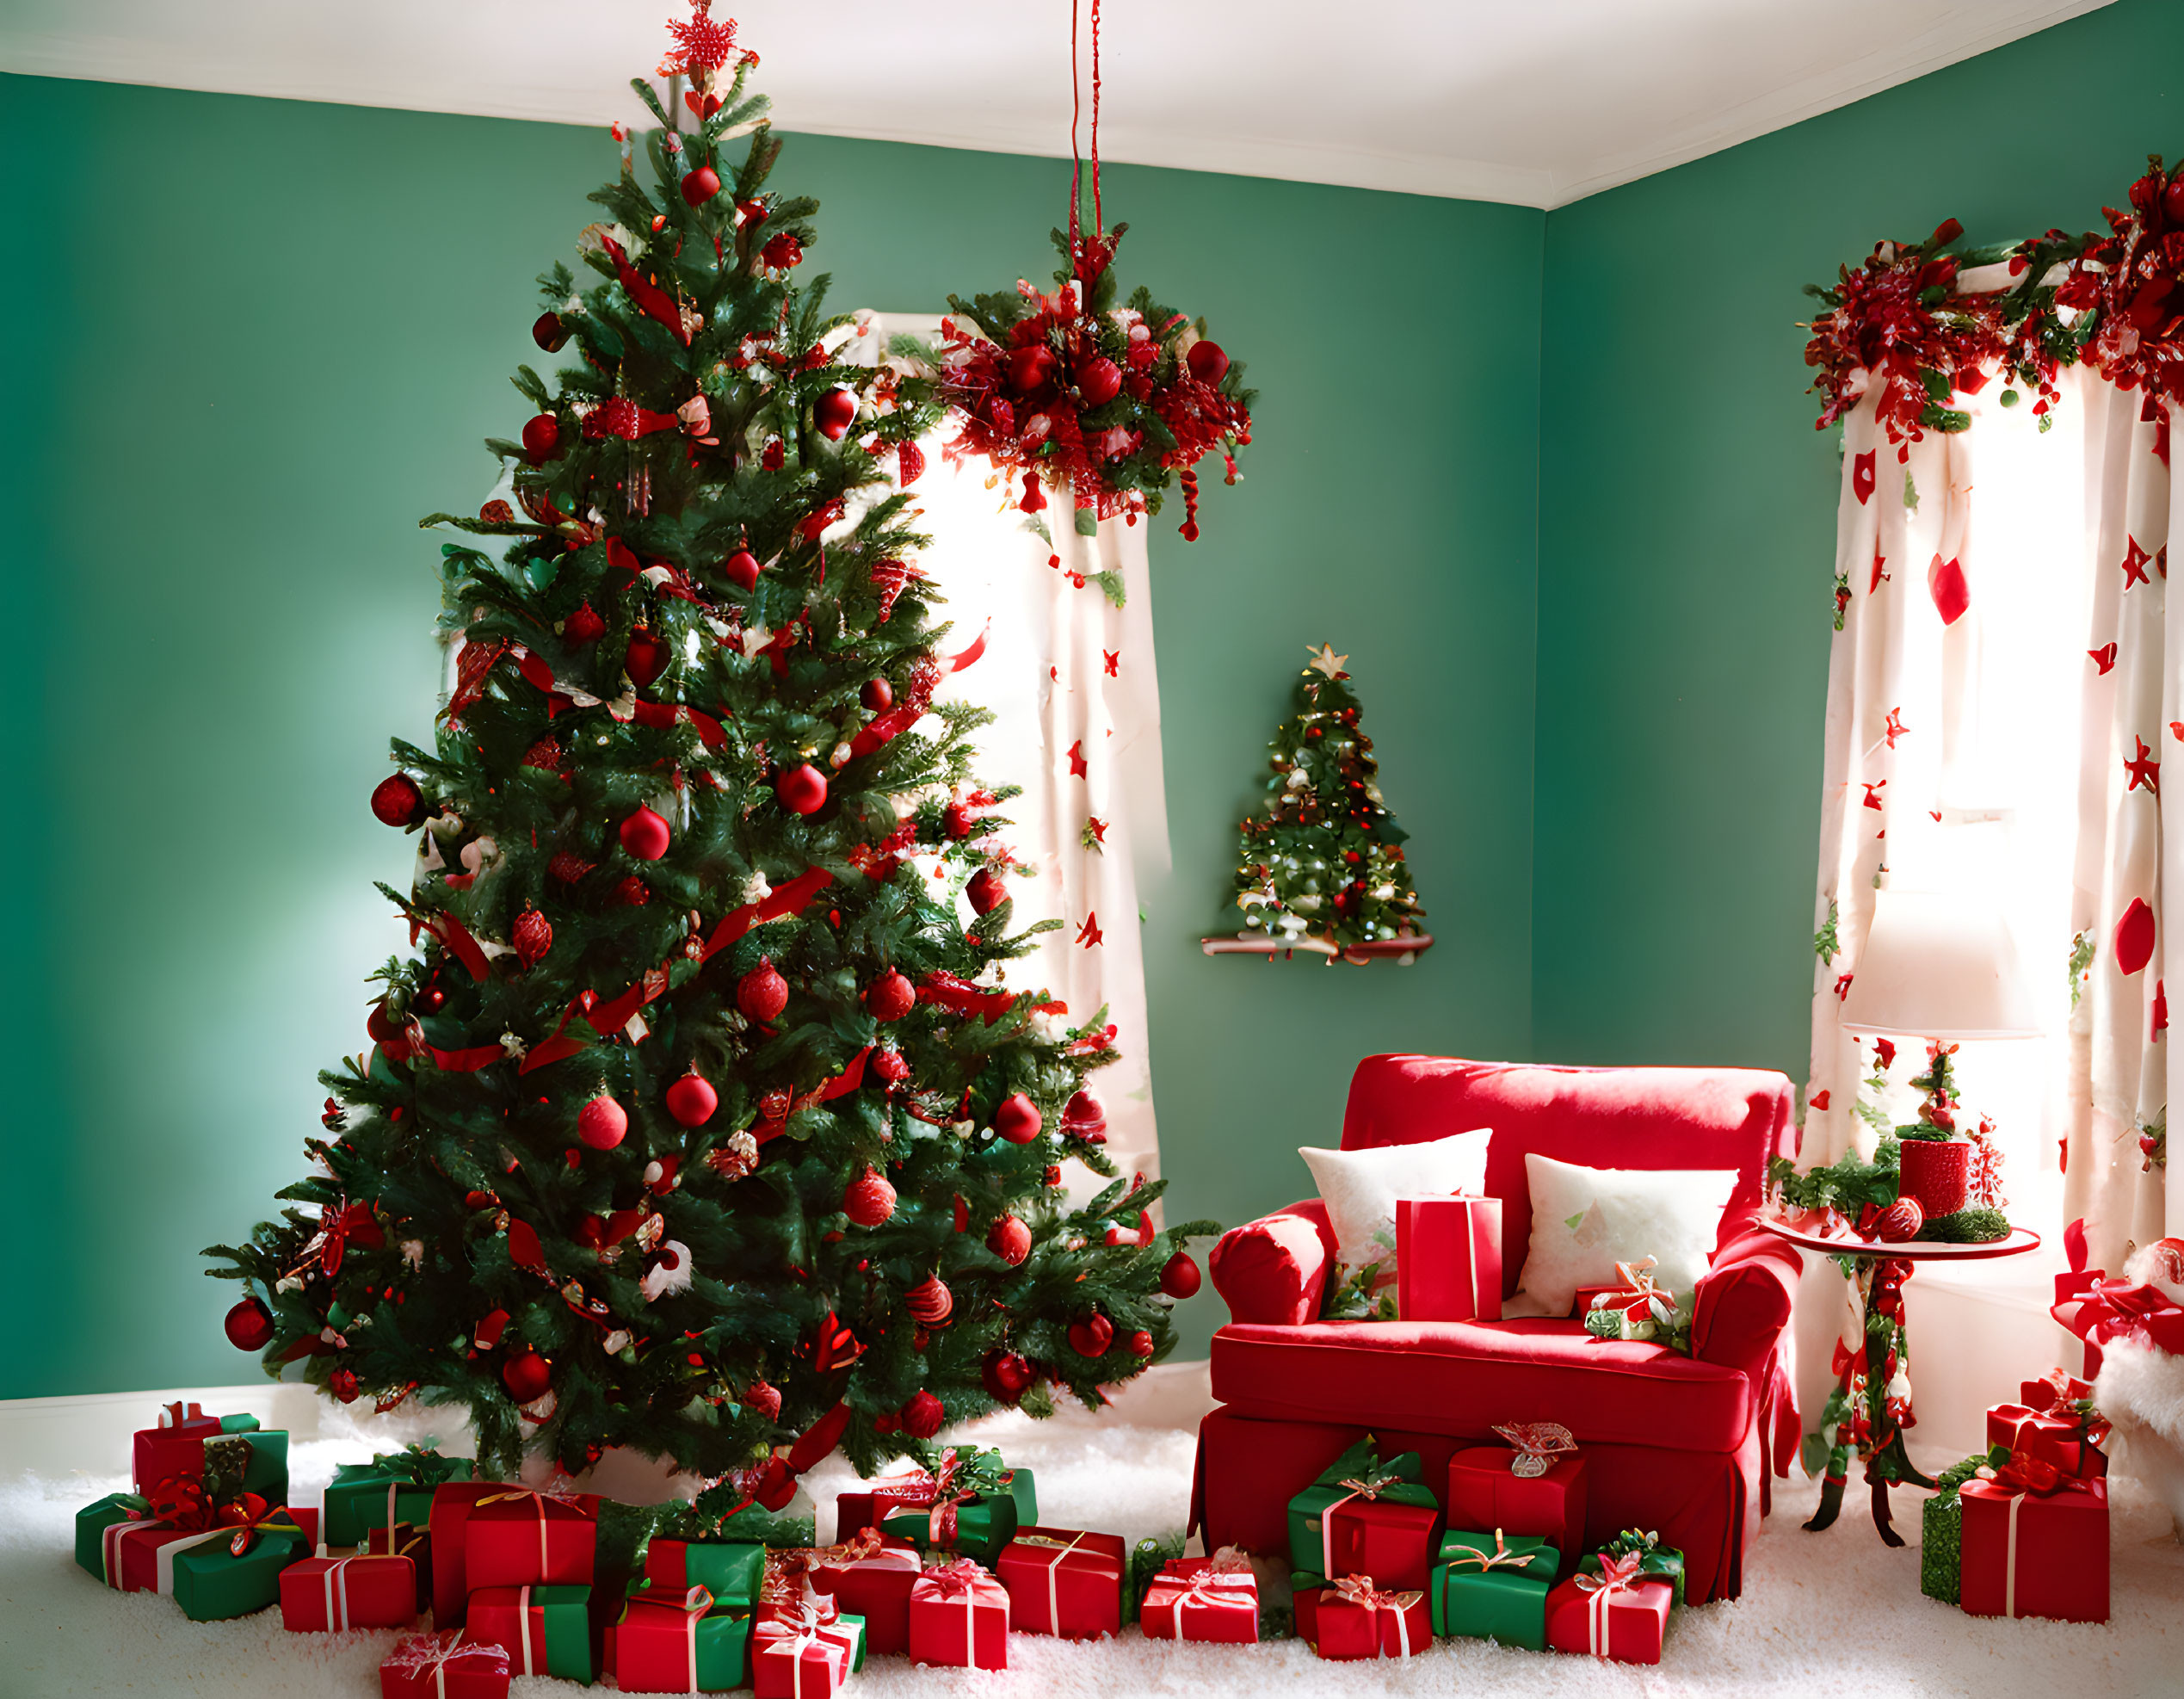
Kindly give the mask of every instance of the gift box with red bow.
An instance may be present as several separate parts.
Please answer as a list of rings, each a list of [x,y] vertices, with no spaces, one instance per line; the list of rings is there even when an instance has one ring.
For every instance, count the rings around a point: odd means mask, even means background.
[[[1010,1595],[995,1577],[972,1560],[960,1558],[924,1572],[911,1587],[909,1612],[909,1653],[916,1662],[933,1665],[1000,1669],[1008,1667],[1007,1640],[1011,1621]]]
[[[1211,1558],[1168,1560],[1153,1580],[1139,1609],[1139,1622],[1145,1636],[1208,1643],[1255,1643],[1258,1640],[1259,1598],[1255,1577],[1247,1560],[1231,1548]]]
[[[287,1554],[267,1578],[271,1588],[252,1609],[271,1603],[278,1593],[279,1568],[308,1554],[312,1542],[309,1534],[287,1516],[252,1498],[226,1510],[215,1509],[194,1483],[185,1483],[155,1503],[139,1495],[111,1494],[79,1511],[76,1522],[76,1560],[86,1572],[116,1591],[176,1593],[176,1560],[199,1546],[232,1545],[243,1523],[282,1529],[274,1549]],[[256,1579],[266,1562],[263,1555],[242,1573]],[[254,1579],[246,1595],[262,1585]]]
[[[1603,1341],[1657,1343],[1677,1350],[1688,1350],[1689,1317],[1680,1309],[1674,1294],[1658,1286],[1652,1274],[1656,1260],[1649,1257],[1617,1264],[1619,1283],[1605,1289],[1588,1288],[1585,1305],[1578,1313],[1589,1334]]]
[[[2109,1619],[2109,1517],[2106,1480],[2069,1474],[2042,1458],[2021,1451],[2001,1466],[1983,1467],[1959,1488],[1961,1556],[1959,1603],[1967,1614],[1989,1616],[2033,1616],[2069,1621],[2099,1622]]]
[[[428,1443],[374,1456],[370,1461],[340,1464],[324,1496],[326,1544],[335,1548],[365,1544],[367,1529],[404,1522],[414,1523],[428,1521],[436,1487],[445,1482],[469,1480],[475,1467],[470,1459],[442,1457]]]
[[[432,1553],[432,1604],[435,1626],[441,1628],[459,1626],[464,1622],[470,1587],[466,1560],[469,1518],[478,1504],[487,1496],[503,1493],[509,1489],[503,1484],[471,1480],[444,1483],[434,1491],[429,1522],[429,1535]]]
[[[170,1479],[196,1480],[214,1500],[250,1491],[277,1505],[288,1497],[287,1433],[261,1429],[256,1418],[245,1414],[207,1416],[197,1404],[174,1403],[163,1408],[159,1426],[138,1431],[133,1436],[133,1479],[137,1492],[146,1493]]]
[[[1545,1643],[1552,1649],[1632,1664],[1658,1664],[1675,1594],[1671,1581],[1644,1575],[1640,1554],[1633,1552],[1604,1556],[1600,1572],[1578,1574],[1551,1589],[1545,1604]]]
[[[839,1611],[864,1620],[866,1645],[872,1653],[898,1655],[909,1650],[909,1607],[911,1591],[923,1566],[916,1548],[905,1541],[884,1539],[868,1528],[854,1539],[817,1554],[808,1576],[811,1587],[817,1594],[832,1599]]]
[[[1452,1455],[1447,1475],[1447,1514],[1450,1524],[1465,1529],[1500,1529],[1507,1535],[1539,1537],[1571,1559],[1584,1549],[1587,1493],[1586,1463],[1566,1428],[1545,1423],[1505,1425],[1496,1429],[1511,1445],[1465,1448]]]
[[[630,1600],[619,1620],[607,1629],[607,1663],[620,1690],[630,1692],[688,1693],[725,1690],[744,1684],[753,1619],[747,1610],[719,1605],[702,1586],[692,1587],[682,1602],[645,1597]]]
[[[850,1673],[863,1665],[865,1625],[861,1618],[816,1609],[808,1598],[796,1613],[773,1616],[754,1626],[751,1654],[755,1699],[830,1699]]]
[[[463,1537],[466,1587],[473,1593],[484,1588],[530,1585],[589,1585],[592,1581],[599,1499],[595,1494],[548,1494],[518,1486],[503,1486],[478,1498],[469,1512]]]
[[[355,1628],[404,1627],[414,1621],[418,1607],[416,1566],[405,1556],[362,1556],[302,1559],[279,1572],[279,1593],[283,1627],[292,1632],[332,1632]]]
[[[1370,1575],[1389,1591],[1422,1590],[1429,1576],[1441,1512],[1434,1494],[1422,1482],[1423,1466],[1416,1453],[1402,1453],[1382,1461],[1373,1436],[1368,1435],[1336,1458],[1312,1484],[1290,1498],[1286,1515],[1293,1568],[1330,1579],[1345,1575]]]
[[[507,1699],[511,1667],[506,1649],[497,1644],[475,1642],[456,1629],[404,1637],[380,1665],[381,1699]]]
[[[589,1618],[591,1589],[578,1585],[482,1588],[472,1592],[468,1603],[466,1633],[476,1640],[497,1644],[509,1650],[511,1676],[545,1675],[589,1684],[595,1672]]]
[[[1122,1596],[1127,1562],[1124,1541],[1112,1535],[1034,1526],[1020,1528],[994,1563],[995,1573],[1010,1596],[1013,1631],[1083,1640],[1119,1633],[1122,1624]]]
[[[2170,1355],[2184,1355],[2184,1308],[2153,1283],[2107,1279],[2100,1270],[2056,1276],[2057,1301],[2051,1312],[2058,1321],[2085,1342],[2085,1373],[2097,1375],[2106,1347],[2120,1339],[2132,1339]]]
[[[1537,1651],[1545,1647],[1545,1603],[1559,1568],[1560,1554],[1555,1548],[1536,1535],[1508,1536],[1503,1529],[1488,1533],[1452,1529],[1442,1534],[1428,1592],[1431,1626],[1435,1635],[1484,1638]]]
[[[170,1591],[185,1616],[196,1622],[217,1621],[252,1614],[273,1605],[281,1597],[281,1576],[288,1566],[312,1555],[310,1537],[279,1507],[267,1505],[250,1494],[242,1501],[220,1507],[216,1538],[194,1544],[163,1548],[158,1559],[170,1584],[159,1589]]]
[[[2108,1460],[2092,1438],[2095,1430],[2105,1435],[2107,1424],[2101,1423],[2096,1430],[2076,1415],[2063,1416],[2045,1412],[2023,1404],[2002,1404],[1989,1407],[1986,1416],[1986,1435],[1990,1446],[2000,1445],[2014,1452],[2023,1451],[2041,1458],[2069,1474],[2106,1477]]]
[[[963,1446],[943,1450],[929,1470],[915,1465],[899,1468],[870,1484],[869,1493],[844,1493],[837,1498],[837,1540],[848,1540],[866,1527],[877,1527],[883,1535],[912,1541],[922,1547],[957,1553],[990,1565],[1020,1524],[1037,1521],[1035,1486],[1030,1471],[1005,1465],[998,1451]]]
[[[1431,1645],[1432,1631],[1428,1603],[1423,1589],[1383,1590],[1367,1577],[1349,1574],[1317,1591],[1312,1643],[1318,1657],[1334,1661],[1413,1656]]]
[[[1398,1313],[1404,1320],[1496,1321],[1502,1314],[1502,1206],[1498,1198],[1441,1197],[1397,1198],[1395,1208],[1398,1277]]]
[[[398,1523],[392,1528],[375,1528],[367,1530],[366,1555],[404,1557],[411,1563],[415,1575],[416,1608],[421,1611],[431,1607],[432,1597],[430,1542],[426,1534],[408,1523]]]

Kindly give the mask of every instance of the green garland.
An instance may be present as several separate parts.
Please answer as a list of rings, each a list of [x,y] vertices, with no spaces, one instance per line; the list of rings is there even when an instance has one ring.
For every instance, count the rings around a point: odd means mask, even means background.
[[[1893,1135],[1879,1139],[1871,1161],[1852,1153],[1832,1165],[1805,1171],[1798,1171],[1791,1158],[1778,1156],[1770,1159],[1768,1172],[1768,1187],[1787,1207],[1807,1209],[1834,1208],[1854,1218],[1869,1202],[1885,1208],[1897,1201],[1899,1187],[1900,1145]]]

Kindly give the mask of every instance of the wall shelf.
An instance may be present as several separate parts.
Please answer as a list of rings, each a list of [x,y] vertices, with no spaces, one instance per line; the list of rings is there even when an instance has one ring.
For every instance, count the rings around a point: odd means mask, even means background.
[[[1201,937],[1201,951],[1208,956],[1231,955],[1259,956],[1270,961],[1277,955],[1289,959],[1299,952],[1322,956],[1330,966],[1336,959],[1360,967],[1376,960],[1392,959],[1400,966],[1409,966],[1434,942],[1430,934],[1405,934],[1394,938],[1340,945],[1321,939],[1280,940],[1258,935],[1241,934]]]

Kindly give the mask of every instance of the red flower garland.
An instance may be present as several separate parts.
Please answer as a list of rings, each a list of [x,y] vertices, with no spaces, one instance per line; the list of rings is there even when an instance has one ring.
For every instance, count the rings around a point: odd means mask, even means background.
[[[2087,350],[2101,373],[2125,390],[2144,389],[2150,399],[2184,400],[2184,162],[2173,173],[2165,170],[2161,155],[2150,155],[2148,171],[2130,187],[2130,211],[2103,208],[2113,234],[2105,239],[2091,236],[2056,299],[2061,306],[2090,309],[2093,323]]]

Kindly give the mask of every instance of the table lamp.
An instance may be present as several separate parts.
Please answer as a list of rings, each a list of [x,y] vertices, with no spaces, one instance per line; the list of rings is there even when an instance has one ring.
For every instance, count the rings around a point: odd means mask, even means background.
[[[1955,1139],[1957,1100],[1950,1058],[1959,1041],[2027,1039],[2043,1036],[2008,927],[1993,903],[1963,893],[1887,888],[1876,892],[1874,913],[1840,1015],[1842,1029],[1860,1035],[1922,1040],[1929,1044],[1930,1068],[1911,1083],[1927,1092],[1919,1109],[1920,1124],[1934,1133],[1903,1138],[1899,1193],[1917,1202],[1925,1218],[1950,1214],[1965,1207],[1971,1145]]]

